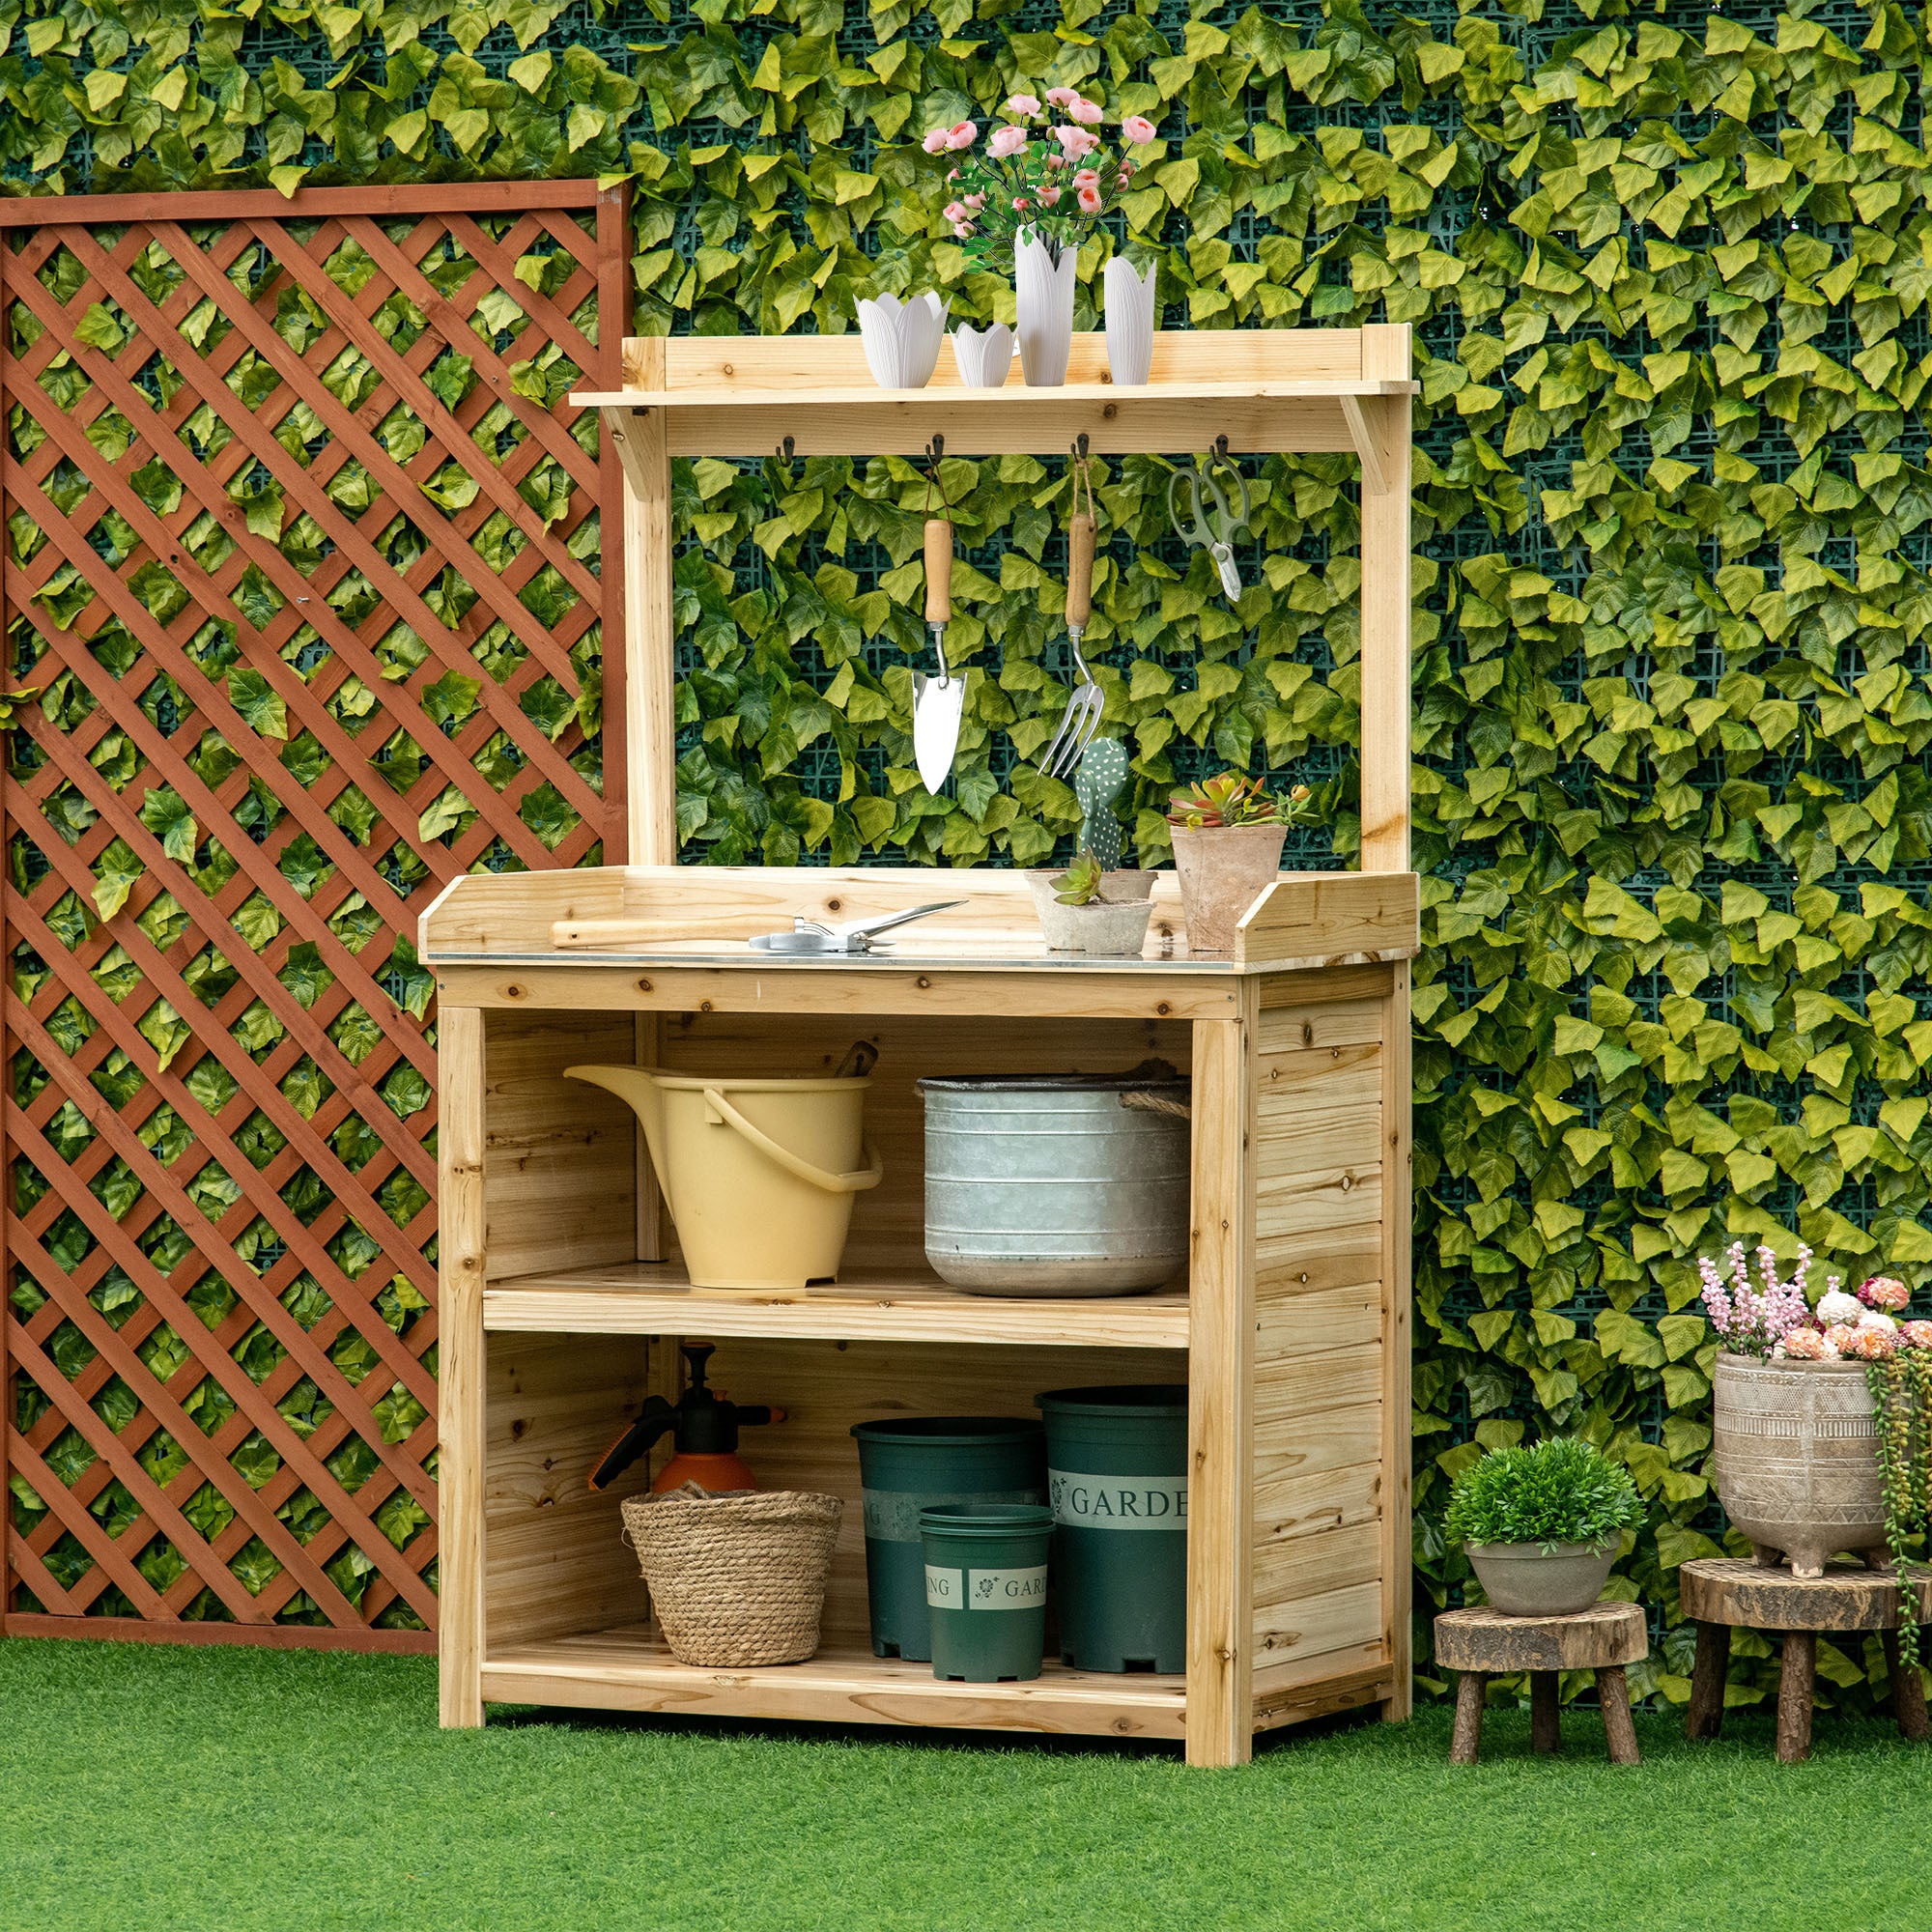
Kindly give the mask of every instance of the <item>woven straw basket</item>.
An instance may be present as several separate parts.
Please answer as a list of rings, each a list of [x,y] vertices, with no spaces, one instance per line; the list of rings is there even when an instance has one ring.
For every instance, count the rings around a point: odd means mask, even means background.
[[[809,1661],[818,1647],[821,1611],[843,1503],[838,1495],[789,1492],[711,1494],[690,1483],[677,1492],[628,1498],[621,1504],[626,1539],[636,1550],[668,1646],[679,1662],[696,1665],[733,1667]]]

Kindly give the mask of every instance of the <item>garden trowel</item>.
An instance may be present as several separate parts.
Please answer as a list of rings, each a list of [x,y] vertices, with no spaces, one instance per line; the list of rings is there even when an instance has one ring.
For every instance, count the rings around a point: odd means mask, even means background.
[[[949,675],[943,637],[951,615],[951,576],[953,554],[953,526],[948,518],[928,518],[924,523],[925,616],[937,656],[937,675],[916,673],[913,731],[916,766],[928,792],[937,794],[951,771],[960,732],[965,686],[965,678]]]

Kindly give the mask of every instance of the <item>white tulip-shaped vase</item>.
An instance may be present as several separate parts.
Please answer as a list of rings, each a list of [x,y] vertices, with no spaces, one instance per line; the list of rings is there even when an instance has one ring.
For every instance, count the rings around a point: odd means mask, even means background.
[[[1069,355],[1075,292],[1076,251],[1070,246],[1060,246],[1056,262],[1053,244],[1034,231],[1026,230],[1016,239],[1014,255],[1017,334],[1024,380],[1029,386],[1058,386],[1065,383]]]
[[[980,330],[964,323],[953,329],[952,337],[956,364],[963,385],[979,388],[999,388],[1005,384],[1012,360],[1014,340],[1012,330],[1003,324],[994,323]]]
[[[1143,276],[1123,256],[1117,255],[1107,262],[1104,272],[1105,330],[1110,375],[1115,385],[1144,385],[1149,380],[1154,326],[1157,264],[1151,264]]]
[[[902,302],[890,293],[857,302],[858,316],[867,363],[876,382],[886,390],[924,387],[935,368],[950,301],[943,302],[937,294],[929,292]]]

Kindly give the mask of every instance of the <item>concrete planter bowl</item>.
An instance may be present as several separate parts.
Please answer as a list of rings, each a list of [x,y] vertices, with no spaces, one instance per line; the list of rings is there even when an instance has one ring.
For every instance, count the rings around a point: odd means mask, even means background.
[[[1034,871],[1026,876],[1048,951],[1106,956],[1139,957],[1144,949],[1152,909],[1151,895],[1151,872],[1105,874],[1099,899],[1085,905],[1065,905],[1056,898],[1055,889],[1062,872]]]
[[[1509,1614],[1531,1616],[1570,1615],[1588,1607],[1599,1599],[1622,1543],[1613,1533],[1599,1543],[1536,1544],[1468,1543],[1463,1547],[1492,1608]]]
[[[1837,1552],[1883,1551],[1886,1546],[1877,1425],[1863,1363],[1775,1361],[1719,1352],[1714,1379],[1714,1474],[1719,1499],[1733,1525],[1749,1538],[1760,1562],[1775,1565],[1782,1556],[1798,1577],[1819,1577],[1827,1561]]]

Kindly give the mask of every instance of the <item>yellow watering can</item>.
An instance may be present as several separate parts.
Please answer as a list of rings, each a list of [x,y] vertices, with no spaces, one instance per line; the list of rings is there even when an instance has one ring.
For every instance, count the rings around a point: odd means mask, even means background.
[[[641,1123],[655,1172],[676,1227],[692,1286],[711,1289],[793,1290],[836,1278],[846,1240],[854,1194],[879,1184],[884,1164],[862,1133],[867,1077],[719,1079],[630,1065],[581,1065],[565,1069],[566,1077],[600,1086],[625,1099]]]

